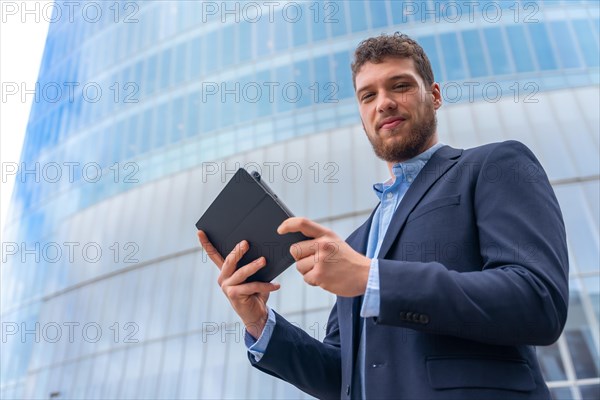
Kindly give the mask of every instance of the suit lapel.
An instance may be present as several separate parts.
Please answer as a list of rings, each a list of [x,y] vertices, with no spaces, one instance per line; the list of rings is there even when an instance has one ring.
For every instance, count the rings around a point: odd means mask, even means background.
[[[385,258],[404,225],[408,216],[433,184],[453,166],[461,155],[462,150],[453,148],[448,146],[444,146],[434,153],[410,186],[393,216],[381,246],[378,258]]]

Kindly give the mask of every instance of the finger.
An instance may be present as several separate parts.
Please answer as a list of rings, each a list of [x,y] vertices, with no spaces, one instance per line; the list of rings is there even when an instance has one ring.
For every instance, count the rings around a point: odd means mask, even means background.
[[[273,282],[251,282],[237,286],[239,294],[247,296],[254,294],[266,294],[277,290],[281,287],[279,283]]]
[[[319,286],[317,277],[316,276],[316,272],[314,269],[303,275],[303,278],[306,283],[312,286]]]
[[[329,232],[329,230],[313,221],[306,218],[300,217],[292,217],[287,219],[278,227],[277,231],[279,234],[283,234],[291,232],[302,232],[305,236],[313,238],[317,238],[324,235]]]
[[[319,244],[316,239],[311,239],[309,240],[301,241],[293,244],[290,248],[290,252],[293,258],[297,261],[303,258],[313,255],[318,252],[318,248]]]
[[[209,240],[205,232],[200,229],[197,234],[202,247],[206,252],[209,257],[214,264],[216,264],[219,269],[222,267],[224,260],[220,253],[216,249]]]
[[[250,263],[238,268],[224,284],[231,286],[238,285],[242,283],[249,277],[255,273],[266,265],[266,261],[265,257],[260,257]]]
[[[296,262],[296,267],[299,272],[303,275],[304,275],[309,272],[314,268],[315,264],[313,257],[306,257]]]
[[[245,253],[249,250],[249,246],[246,240],[241,240],[228,255],[224,261],[222,270],[218,280],[220,284],[226,279],[233,275],[237,267],[238,263]]]

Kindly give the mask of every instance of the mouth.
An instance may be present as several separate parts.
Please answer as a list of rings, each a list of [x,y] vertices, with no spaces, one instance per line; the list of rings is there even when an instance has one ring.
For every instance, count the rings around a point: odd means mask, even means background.
[[[380,130],[385,129],[389,130],[394,128],[401,124],[401,123],[405,121],[405,119],[401,117],[389,117],[387,118],[386,118],[378,124],[378,129]]]

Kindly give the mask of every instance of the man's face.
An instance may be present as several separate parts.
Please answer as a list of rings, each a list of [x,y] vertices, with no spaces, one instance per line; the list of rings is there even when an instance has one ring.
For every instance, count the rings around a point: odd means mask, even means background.
[[[419,154],[437,142],[435,111],[442,105],[439,84],[434,83],[431,87],[427,87],[417,72],[412,59],[389,57],[377,64],[369,62],[363,65],[356,76],[356,92],[363,127],[378,157],[388,162],[399,162],[407,160]]]

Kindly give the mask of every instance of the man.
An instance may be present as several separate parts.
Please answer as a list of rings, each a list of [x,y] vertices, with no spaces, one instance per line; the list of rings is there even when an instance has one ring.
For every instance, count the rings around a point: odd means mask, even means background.
[[[304,280],[339,296],[330,315],[325,340],[320,343],[267,307],[268,294],[280,287],[275,283],[242,282],[265,264],[263,257],[236,270],[236,263],[247,249],[246,241],[224,259],[214,249],[203,232],[199,232],[200,242],[221,270],[218,282],[246,327],[250,361],[256,368],[285,380],[317,398],[472,399],[549,399],[549,392],[543,380],[533,345],[548,345],[557,340],[566,322],[568,261],[564,226],[559,206],[544,171],[532,153],[524,145],[513,141],[460,150],[437,143],[436,114],[442,103],[439,84],[434,81],[431,66],[422,48],[408,36],[397,34],[364,40],[357,49],[352,67],[354,84],[363,126],[377,156],[388,162],[391,179],[374,187],[380,202],[367,221],[344,241],[333,232],[305,218],[289,218],[277,229],[280,234],[299,231],[313,239],[298,243],[291,249]]]

